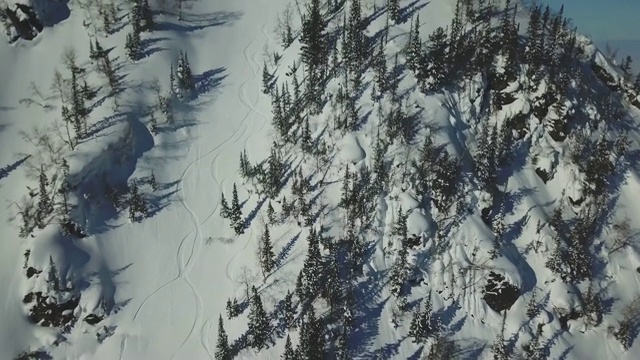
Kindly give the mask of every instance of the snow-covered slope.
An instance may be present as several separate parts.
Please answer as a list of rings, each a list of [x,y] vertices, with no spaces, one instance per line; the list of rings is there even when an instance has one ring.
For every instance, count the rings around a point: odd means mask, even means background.
[[[299,145],[287,144],[280,150],[290,169],[282,192],[291,202],[294,174],[301,170],[310,182],[314,226],[305,226],[303,217],[291,217],[272,225],[266,210],[269,204],[282,214],[282,195],[270,200],[239,174],[239,156],[244,150],[252,164],[268,159],[273,141],[281,141],[272,124],[272,98],[262,91],[264,65],[278,84],[292,83],[292,66],[300,64],[300,38],[285,49],[274,29],[288,5],[293,19],[294,35],[298,36],[305,0],[183,0],[179,10],[169,1],[151,2],[156,24],[152,31],[142,33],[143,57],[134,63],[124,54],[131,2],[117,2],[117,22],[111,35],[96,30],[101,21],[96,8],[71,1],[69,17],[48,25],[33,41],[19,40],[12,45],[0,40],[0,171],[0,235],[0,358],[13,358],[23,351],[44,351],[55,359],[214,359],[220,314],[237,359],[278,359],[284,351],[287,333],[296,346],[301,329],[284,329],[278,310],[288,290],[293,291],[307,253],[307,240],[313,228],[334,239],[347,237],[348,219],[339,205],[345,168],[353,171],[375,167],[376,140],[385,124],[379,115],[390,107],[389,99],[372,100],[373,70],[365,71],[363,95],[357,99],[362,125],[350,132],[334,128],[342,112],[332,105],[342,80],[338,74],[327,83],[326,95],[333,94],[321,113],[307,117],[314,144],[327,146],[325,156],[303,155]],[[391,69],[397,53],[403,74],[399,85],[403,108],[416,122],[414,140],[390,142],[384,158],[391,185],[368,206],[372,227],[358,223],[356,232],[368,242],[363,274],[348,280],[355,297],[355,324],[349,338],[351,358],[425,359],[434,340],[414,344],[408,335],[413,311],[401,313],[387,283],[400,247],[393,230],[400,210],[406,213],[407,231],[419,243],[409,249],[407,259],[416,276],[407,299],[410,309],[428,296],[448,338],[456,341],[458,359],[492,359],[491,345],[501,330],[502,316],[485,303],[485,286],[492,272],[517,288],[518,298],[506,313],[503,342],[514,358],[542,324],[541,348],[553,359],[635,359],[640,348],[636,340],[627,351],[614,336],[626,308],[639,293],[640,256],[635,238],[640,222],[640,211],[634,200],[640,188],[637,159],[640,142],[640,111],[624,102],[622,121],[608,132],[614,138],[623,127],[632,143],[626,157],[615,157],[616,169],[609,182],[613,190],[592,248],[595,255],[593,282],[565,283],[544,265],[554,250],[554,230],[547,224],[555,209],[562,205],[567,228],[573,228],[588,186],[584,175],[572,159],[576,151],[568,142],[556,142],[545,130],[560,116],[552,110],[545,119],[527,117],[527,134],[510,148],[511,165],[500,171],[501,206],[480,187],[472,167],[483,127],[502,126],[515,115],[530,112],[546,85],[533,92],[524,89],[528,78],[523,73],[503,91],[514,94],[514,101],[489,115],[483,110],[486,79],[476,75],[438,92],[421,93],[413,73],[402,66],[412,17],[419,15],[423,40],[438,27],[448,27],[456,11],[454,0],[399,1],[406,21],[390,26],[384,51]],[[38,199],[38,172],[44,165],[51,182],[64,157],[68,162],[73,220],[81,226],[86,237],[63,235],[56,220],[25,238],[19,238],[23,199]],[[56,69],[68,77],[64,56],[74,46],[79,65],[87,68],[86,81],[99,92],[89,103],[88,134],[72,151],[65,143],[61,117],[61,102],[52,83]],[[445,215],[414,186],[415,170],[412,166],[427,135],[459,164],[457,201],[465,205]],[[24,295],[49,288],[50,258],[56,265],[62,285],[74,288],[65,296],[79,295],[79,303],[70,311],[78,320],[65,329],[30,323]],[[246,347],[249,310],[228,320],[226,300],[236,298],[246,306],[249,286],[255,285],[274,326],[266,349]],[[157,78],[163,95],[169,91],[169,74],[182,51],[188,54],[195,86],[193,99],[173,102],[173,122],[165,122],[156,105]],[[149,216],[135,222],[128,221],[128,210],[110,204],[105,186],[131,185],[135,179],[147,201]],[[588,328],[582,318],[562,322],[563,311],[577,310],[589,284],[603,294],[603,322]],[[89,41],[98,38],[121,77],[122,89],[115,98],[89,58]],[[371,17],[365,34],[379,43],[387,21],[384,0],[362,0],[363,17]],[[220,215],[222,194],[229,200],[236,184],[246,229],[239,236]],[[339,324],[325,300],[312,304],[331,330],[324,333],[328,357],[333,359]],[[260,240],[268,226],[277,263],[271,275],[264,278],[259,265]],[[619,82],[620,75],[591,44],[586,47],[584,72],[590,75],[589,62],[595,62]],[[503,216],[503,239],[498,255],[490,256],[497,234],[482,216],[491,208],[490,220]],[[568,99],[568,106],[599,120],[599,109],[577,95]],[[593,74],[578,85],[597,93],[610,91]],[[530,320],[526,313],[534,292],[540,313]],[[623,235],[632,239],[631,245],[615,251],[614,240]],[[342,11],[332,16],[328,28],[332,31],[342,26]],[[603,129],[583,127],[578,130],[594,137]],[[633,317],[631,336],[637,336],[640,321]],[[150,131],[154,115],[159,122],[157,132]],[[97,324],[90,324],[90,314],[101,317]],[[536,170],[552,174],[545,182]],[[617,225],[628,219],[626,233]],[[302,83],[304,68],[295,72]],[[523,10],[518,22],[529,18]],[[155,189],[147,181],[154,175]]]

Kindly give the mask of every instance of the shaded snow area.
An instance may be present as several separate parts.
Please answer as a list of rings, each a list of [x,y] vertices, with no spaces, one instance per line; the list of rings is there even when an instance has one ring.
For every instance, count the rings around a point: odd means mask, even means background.
[[[628,359],[637,359],[640,352],[640,203],[640,89],[587,38],[574,32],[562,15],[505,1],[405,0],[64,1],[14,0],[1,3],[0,24],[9,41],[0,41],[0,234],[0,359]]]

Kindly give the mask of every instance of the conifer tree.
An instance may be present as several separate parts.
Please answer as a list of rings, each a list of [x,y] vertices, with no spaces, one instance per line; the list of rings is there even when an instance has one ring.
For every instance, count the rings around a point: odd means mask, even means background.
[[[266,227],[261,240],[261,256],[260,263],[262,270],[264,278],[265,277],[274,270],[275,262],[275,256],[271,242],[270,235],[268,227]]]
[[[268,94],[271,92],[272,88],[271,79],[272,81],[272,76],[269,72],[265,61],[263,65],[262,79],[263,91],[264,94]]]
[[[136,4],[134,10],[137,13],[138,21],[141,31],[148,31],[152,29],[154,25],[153,14],[150,8],[148,0],[136,0]]]
[[[39,189],[38,196],[39,196],[37,213],[36,220],[37,226],[42,229],[46,224],[46,219],[52,215],[54,209],[52,200],[49,194],[49,190],[48,188],[50,185],[49,181],[46,175],[44,166],[41,166],[39,173]]]
[[[224,328],[223,320],[220,314],[218,325],[218,338],[216,346],[215,359],[218,360],[227,360],[231,359],[231,353],[226,332]]]
[[[375,74],[375,82],[380,93],[382,95],[386,92],[387,78],[387,65],[386,56],[384,50],[384,43],[381,38],[381,40],[374,57],[373,63]]]
[[[275,210],[272,205],[271,200],[269,200],[267,210],[267,218],[270,224],[272,225],[277,223],[278,222],[276,217]]]
[[[311,153],[313,149],[313,142],[309,126],[308,117],[306,117],[305,116],[302,130],[301,143],[301,147],[303,152],[307,154]]]
[[[422,54],[422,41],[420,35],[420,20],[419,15],[417,15],[411,31],[410,36],[409,42],[407,48],[407,65],[410,70],[415,71],[418,69]]]
[[[320,360],[324,359],[324,348],[322,332],[322,327],[318,318],[316,319],[315,310],[312,305],[308,311],[305,321],[303,321],[300,331],[300,342],[297,351],[297,359],[314,360]]]
[[[147,215],[147,206],[144,198],[139,192],[139,187],[136,180],[134,179],[131,185],[130,191],[129,202],[129,218],[131,222],[137,221],[139,218],[139,216],[143,217]]]
[[[231,212],[226,199],[224,195],[224,193],[221,194],[220,207],[220,216],[225,219],[228,219],[230,216]]]
[[[309,7],[309,12],[305,17],[302,25],[301,46],[302,57],[307,73],[307,92],[311,101],[311,105],[310,114],[317,114],[321,111],[321,107],[323,103],[324,87],[324,76],[328,53],[328,45],[327,36],[325,32],[326,24],[321,13],[320,4],[320,0],[311,0],[311,4]]]
[[[543,328],[543,324],[538,324],[536,331],[531,341],[523,346],[525,355],[527,360],[543,360],[547,358],[544,354],[544,349],[540,345],[540,339],[542,334]]]
[[[243,178],[248,180],[252,177],[253,173],[252,168],[250,163],[245,148],[240,154],[240,173]]]
[[[505,342],[504,331],[505,333],[506,313],[506,309],[503,313],[503,317],[502,321],[501,330],[494,341],[492,348],[493,355],[495,360],[508,360],[510,359]]]
[[[413,314],[408,335],[411,337],[414,343],[423,343],[431,335],[434,330],[432,323],[432,311],[431,296],[427,294],[426,301],[424,310],[421,310],[420,304],[416,309]]]
[[[175,74],[177,82],[175,85],[175,92],[178,98],[182,99],[189,96],[194,89],[194,82],[192,73],[188,59],[188,55],[184,52],[180,51],[177,65]]]
[[[400,9],[399,0],[387,0],[387,10],[390,18],[395,24],[399,23],[401,19],[400,14],[401,16]]]
[[[270,330],[270,326],[268,316],[263,306],[262,300],[255,287],[256,286],[252,286],[252,295],[250,301],[249,326],[250,342],[252,347],[254,347],[260,350],[266,345],[267,340]]]
[[[404,308],[405,296],[403,289],[408,278],[408,243],[406,238],[400,238],[400,246],[401,246],[396,255],[395,261],[391,270],[390,284],[391,288],[390,291],[392,295],[398,299],[400,309]]]
[[[297,360],[295,351],[293,348],[290,337],[287,333],[286,343],[285,344],[285,349],[281,357],[282,360]]]
[[[304,279],[304,267],[299,273],[296,279],[295,289],[295,293],[297,296],[300,302],[306,301],[308,292],[305,286]]]
[[[388,174],[386,166],[385,157],[387,150],[387,145],[380,137],[379,132],[378,132],[374,149],[373,167],[373,171],[375,175],[374,186],[378,194],[380,194],[387,188],[388,178]]]
[[[535,5],[531,11],[527,31],[527,35],[528,41],[525,53],[525,57],[530,67],[529,76],[537,76],[541,63],[542,55],[541,50],[543,31],[541,21],[541,8],[539,5]]]
[[[363,32],[363,25],[362,21],[360,0],[351,0],[351,4],[349,14],[349,23],[346,30],[347,32],[348,56],[346,60],[350,71],[355,74],[359,72],[363,64],[365,56],[365,38]]]
[[[339,337],[336,351],[338,360],[350,360],[351,358],[349,348],[349,337],[348,328],[343,325],[341,333]]]
[[[535,290],[535,288],[533,292],[527,306],[526,314],[529,319],[533,319],[539,313],[539,309],[537,301],[537,295]]]
[[[284,168],[279,151],[277,149],[277,144],[274,142],[271,149],[271,154],[267,162],[268,167],[266,177],[265,191],[270,198],[276,198],[281,190],[282,175]]]
[[[239,315],[240,311],[239,310],[239,305],[236,298],[234,296],[233,301],[230,299],[227,300],[226,307],[227,317],[230,319],[234,318]]]
[[[288,290],[283,302],[283,311],[285,322],[285,326],[289,329],[295,329],[295,310],[293,306],[293,293]]]
[[[423,72],[427,77],[431,77],[433,80],[433,87],[437,89],[444,85],[448,75],[448,67],[446,55],[447,54],[446,49],[447,35],[445,31],[442,27],[438,27],[433,33],[429,35],[428,43],[426,51],[429,60],[423,65],[427,68]]]
[[[50,256],[49,263],[49,269],[47,275],[47,289],[49,293],[57,294],[61,290],[61,286],[57,268],[53,260],[52,256]]]
[[[318,238],[315,230],[312,228],[307,238],[308,248],[307,257],[305,258],[304,265],[302,270],[304,274],[304,283],[306,286],[306,293],[310,295],[315,295],[319,289],[320,283],[320,277],[322,270],[321,266],[322,264],[322,259],[320,251]]]
[[[245,225],[244,221],[242,218],[242,213],[239,202],[236,184],[234,182],[232,200],[231,211],[229,215],[231,222],[232,227],[238,236],[244,233]]]
[[[134,28],[132,32],[126,35],[125,49],[127,56],[131,61],[135,61],[140,59],[141,47],[141,43],[139,31]]]

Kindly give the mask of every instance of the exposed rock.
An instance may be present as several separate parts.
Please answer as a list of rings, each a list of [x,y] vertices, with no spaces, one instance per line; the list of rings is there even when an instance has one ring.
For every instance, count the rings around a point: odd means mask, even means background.
[[[68,0],[31,0],[28,4],[22,3],[18,3],[7,6],[0,6],[0,22],[3,27],[5,35],[11,44],[21,38],[25,40],[32,40],[48,26],[52,26],[60,22],[69,17],[70,11],[67,5]]]
[[[33,267],[28,267],[26,271],[26,275],[28,279],[29,278],[33,277],[33,276],[41,273],[42,272],[38,270]]]
[[[503,275],[492,272],[491,271],[488,276],[484,291],[484,300],[490,308],[497,312],[502,312],[502,311],[510,308],[516,302],[520,295],[520,289],[507,281]]]
[[[91,325],[93,325],[97,324],[102,321],[104,317],[94,314],[88,314],[84,319],[84,321]]]
[[[42,326],[51,327],[60,327],[64,328],[73,324],[76,319],[72,311],[78,306],[80,300],[80,296],[72,296],[69,300],[59,302],[49,296],[45,295],[40,291],[37,292],[31,292],[25,295],[23,302],[30,305],[29,312],[29,317],[31,321]]]
[[[545,184],[550,180],[552,179],[552,176],[546,170],[538,168],[535,169],[536,174],[540,177]]]
[[[37,36],[43,29],[43,24],[38,18],[32,7],[19,3],[11,7],[0,10],[0,18],[5,28],[5,33],[8,38],[10,43],[17,41],[19,37],[26,40],[31,40]]]

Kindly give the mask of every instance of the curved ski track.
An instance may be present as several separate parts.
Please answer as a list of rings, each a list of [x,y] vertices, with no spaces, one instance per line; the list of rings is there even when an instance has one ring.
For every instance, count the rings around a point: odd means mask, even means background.
[[[187,284],[193,294],[196,304],[196,316],[188,333],[177,350],[170,358],[174,359],[177,353],[191,338],[202,316],[202,298],[188,276],[193,266],[196,254],[202,246],[202,230],[201,226],[213,216],[219,207],[219,198],[211,212],[201,221],[193,210],[189,207],[184,190],[184,183],[190,170],[202,160],[215,153],[215,155],[210,164],[210,177],[220,188],[226,177],[221,179],[216,165],[224,147],[230,143],[235,143],[244,137],[249,126],[247,121],[253,111],[264,117],[261,129],[265,126],[269,118],[254,107],[259,100],[259,95],[254,104],[250,104],[245,95],[245,88],[251,82],[255,81],[260,67],[254,59],[249,57],[248,51],[255,42],[255,38],[243,49],[243,57],[251,68],[253,74],[251,78],[243,82],[238,88],[237,96],[239,101],[248,111],[230,136],[204,154],[200,154],[199,147],[196,147],[197,154],[195,159],[187,165],[176,186],[176,190],[180,195],[180,203],[189,214],[193,227],[191,231],[181,239],[176,255],[176,262],[178,269],[178,273],[176,277],[165,283],[149,294],[140,304],[133,317],[134,322],[150,299],[166,287],[181,279]],[[210,359],[215,359],[209,347],[208,334],[212,324],[211,318],[207,318],[200,329],[200,342]],[[251,231],[243,249],[234,255],[227,265],[227,276],[230,280],[228,268],[232,260],[246,249],[252,237]],[[120,359],[123,358],[126,348],[126,336],[121,343]],[[264,31],[265,25],[262,25],[263,33],[268,39],[271,39]],[[191,243],[187,244],[187,240],[193,234]],[[188,250],[188,255],[185,262],[184,258]],[[245,147],[247,142],[245,138]]]

